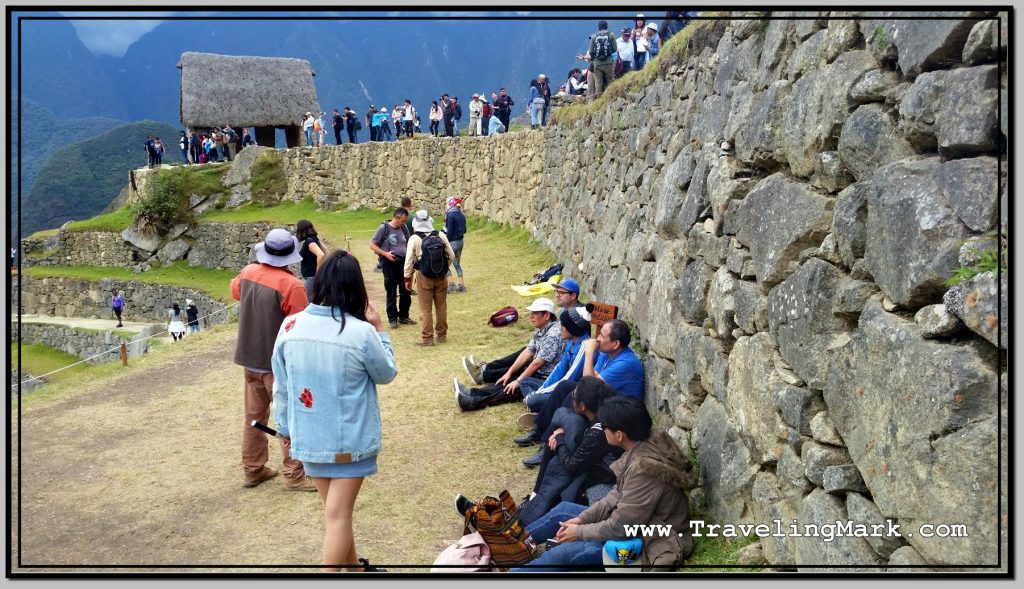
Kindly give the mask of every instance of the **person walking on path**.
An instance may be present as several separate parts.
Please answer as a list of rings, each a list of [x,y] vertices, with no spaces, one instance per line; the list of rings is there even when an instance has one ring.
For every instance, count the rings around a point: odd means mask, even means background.
[[[464,238],[466,231],[466,218],[461,209],[463,200],[459,197],[453,196],[447,199],[447,207],[444,226],[444,231],[453,251],[453,265],[459,280],[459,286],[455,285],[451,271],[447,272],[448,286],[448,292],[466,292],[465,282],[461,265],[461,257],[464,245]]]
[[[326,256],[314,285],[313,304],[287,319],[278,331],[272,357],[274,381],[278,383],[273,395],[275,421],[285,449],[301,461],[322,501],[324,512],[323,572],[377,570],[367,560],[358,558],[353,529],[354,506],[364,478],[377,473],[377,457],[382,448],[381,422],[377,386],[394,381],[397,371],[391,340],[384,329],[378,312],[369,300],[358,261],[346,251],[338,250]]]
[[[314,277],[325,254],[322,243],[320,241],[316,230],[310,221],[301,218],[296,225],[296,237],[301,244],[299,252],[302,259],[300,266],[300,272],[307,295],[308,300],[312,303],[312,297]]]
[[[403,278],[409,232],[405,225],[409,215],[407,208],[398,207],[395,211],[392,219],[381,224],[368,245],[383,261],[384,286],[386,295],[386,310],[391,328],[396,328],[401,324],[417,324],[408,317],[411,301],[410,287]]]
[[[617,42],[615,38],[608,30],[608,23],[603,20],[598,22],[598,31],[591,37],[587,53],[576,58],[591,61],[593,66],[593,80],[587,82],[593,90],[594,99],[599,97],[604,90],[614,80],[615,61],[612,56],[617,50]]]
[[[301,262],[298,240],[285,229],[277,228],[269,231],[265,240],[254,246],[257,263],[247,265],[231,282],[232,297],[239,302],[238,337],[233,361],[244,368],[244,414],[242,444],[243,487],[252,488],[278,475],[278,471],[266,466],[269,455],[267,438],[262,432],[249,425],[253,420],[265,423],[269,417],[274,383],[271,360],[278,331],[285,318],[304,310],[308,303],[303,285],[287,267]],[[316,487],[306,474],[301,462],[291,457],[282,438],[283,472],[286,490],[303,491],[314,491]]]
[[[185,323],[182,312],[178,303],[174,302],[172,307],[168,312],[170,319],[168,326],[168,330],[175,342],[183,338],[185,331]]]
[[[199,312],[197,307],[192,299],[186,299],[186,312],[188,329],[190,334],[199,333],[200,330],[199,325]]]
[[[122,318],[122,314],[125,304],[125,299],[118,289],[114,289],[111,305],[111,309],[116,316],[118,322],[116,327],[123,327]]]
[[[421,339],[414,343],[421,346],[430,346],[446,342],[447,331],[447,281],[445,277],[454,254],[446,235],[433,229],[433,221],[425,210],[418,210],[413,221],[413,235],[409,238],[408,251],[404,266],[404,277],[406,289],[411,289],[412,280],[414,269],[419,271],[417,286],[421,328]],[[436,326],[432,311],[436,312]]]

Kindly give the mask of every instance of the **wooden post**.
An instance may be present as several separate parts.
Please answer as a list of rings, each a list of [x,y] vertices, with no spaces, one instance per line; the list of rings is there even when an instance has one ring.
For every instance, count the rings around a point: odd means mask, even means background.
[[[127,367],[128,363],[128,356],[126,343],[121,339],[120,348],[120,352],[123,366]]]
[[[345,238],[348,253],[349,252],[351,252],[351,240],[350,236],[348,236],[346,231]]]

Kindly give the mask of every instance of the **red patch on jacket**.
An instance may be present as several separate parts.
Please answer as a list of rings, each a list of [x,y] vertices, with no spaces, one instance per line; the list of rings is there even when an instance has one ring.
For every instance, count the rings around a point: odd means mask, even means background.
[[[304,388],[302,393],[300,397],[300,400],[307,409],[311,409],[313,404],[313,398],[311,393],[308,388]]]
[[[296,323],[296,319],[292,319],[286,323],[285,326],[285,331],[288,332],[295,324]]]

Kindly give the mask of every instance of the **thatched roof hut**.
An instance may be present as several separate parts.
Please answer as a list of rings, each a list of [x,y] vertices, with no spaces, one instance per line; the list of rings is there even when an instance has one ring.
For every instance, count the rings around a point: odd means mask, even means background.
[[[309,62],[301,59],[222,55],[193,52],[182,53],[178,66],[181,71],[180,115],[183,124],[192,128],[204,128],[227,125],[237,128],[248,127],[286,127],[301,126],[302,118],[307,111],[319,113],[320,109],[313,80],[315,74]]]

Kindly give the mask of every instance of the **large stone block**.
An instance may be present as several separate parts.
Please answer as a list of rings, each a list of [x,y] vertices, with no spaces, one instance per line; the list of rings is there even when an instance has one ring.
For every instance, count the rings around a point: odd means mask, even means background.
[[[954,70],[931,72],[921,75],[914,83],[900,105],[901,125],[908,140],[921,150],[937,147],[942,155],[952,157],[992,150],[996,147],[998,95],[998,68],[994,64]]]
[[[963,61],[969,65],[974,65],[995,58],[998,49],[997,40],[999,32],[999,23],[994,20],[985,20],[976,24],[971,30],[965,44],[962,56]]]
[[[692,440],[697,449],[698,459],[710,514],[716,522],[737,522],[741,521],[759,465],[751,460],[750,452],[728,417],[725,409],[717,399],[708,397],[699,409]]]
[[[874,503],[858,492],[849,492],[846,496],[846,505],[851,521],[868,526],[883,526],[887,528],[891,520],[883,516]],[[896,549],[902,546],[906,546],[905,540],[900,536],[881,535],[877,537],[873,536],[865,538],[879,556],[887,560]]]
[[[735,276],[730,273],[727,268],[723,267],[716,271],[711,281],[706,302],[707,314],[711,321],[713,328],[721,339],[731,339],[731,333],[737,326],[735,320],[735,300],[733,295],[736,281]]]
[[[705,302],[707,291],[714,274],[714,270],[708,266],[701,260],[694,260],[688,264],[680,276],[677,286],[677,296],[678,304],[684,318],[690,323],[700,326],[707,314],[705,308]]]
[[[796,565],[842,565],[842,568],[825,568],[803,569],[818,572],[841,572],[845,573],[872,570],[883,562],[864,538],[854,537],[835,537],[831,542],[825,542],[821,536],[805,536],[796,538]],[[817,488],[804,499],[800,506],[799,517],[800,524],[830,524],[835,526],[835,522],[846,522],[849,518],[845,505],[840,499]]]
[[[999,178],[998,163],[995,157],[980,157],[976,158],[951,160],[942,164],[939,173],[939,181],[950,206],[967,226],[975,231],[983,232],[994,228],[999,214]]]
[[[920,553],[911,546],[902,546],[894,551],[890,557],[888,564],[893,567],[885,572],[906,574],[917,573],[933,573],[937,570],[932,568],[929,562],[922,557]]]
[[[824,486],[824,472],[827,467],[838,466],[852,463],[849,453],[843,448],[826,444],[822,444],[809,440],[802,445],[801,458],[805,466],[805,476],[817,486]]]
[[[887,164],[904,159],[915,154],[913,147],[897,133],[895,120],[890,109],[881,104],[868,104],[858,107],[844,123],[838,143],[839,156],[857,181],[869,180],[878,168]]]
[[[805,435],[811,435],[811,421],[814,416],[825,409],[825,405],[819,392],[779,382],[773,385],[774,405],[778,410],[784,422],[795,429],[799,433]]]
[[[741,437],[746,441],[753,460],[762,463],[775,462],[778,458],[779,445],[778,434],[781,428],[781,421],[774,410],[774,389],[779,382],[773,367],[773,349],[768,334],[761,333],[750,337],[741,337],[735,344],[729,357],[729,378],[726,408]]]
[[[1008,324],[1008,287],[1007,272],[1002,272],[998,283],[991,272],[982,272],[964,284],[959,284],[950,289],[943,297],[945,308],[951,313],[960,318],[967,327],[994,345],[1006,350],[1009,329]]]
[[[841,260],[848,267],[852,267],[857,258],[863,257],[865,248],[865,228],[867,217],[867,208],[868,198],[875,190],[874,184],[858,182],[849,186],[837,195],[835,206],[833,224],[833,233]]]
[[[938,301],[945,289],[944,283],[958,268],[957,259],[961,242],[968,236],[967,229],[949,206],[950,197],[944,194],[945,187],[940,180],[940,163],[936,157],[922,160],[907,160],[886,166],[876,173],[872,182],[876,190],[868,194],[867,236],[865,258],[870,272],[878,285],[889,298],[900,305],[912,310]]]
[[[735,310],[734,316],[737,326],[748,334],[767,330],[769,326],[767,307],[767,298],[762,289],[755,283],[747,281],[735,280],[733,287],[733,294]]]
[[[763,91],[757,92],[749,85],[742,83],[735,89],[725,138],[733,141],[736,157],[742,161],[755,164],[763,168],[772,169],[778,167],[778,161],[785,159],[781,152],[781,141],[785,106],[792,90],[792,84],[785,79],[773,83]]]
[[[813,389],[821,389],[825,386],[828,370],[826,353],[842,340],[847,328],[846,322],[832,313],[832,297],[844,275],[838,269],[824,261],[812,258],[795,273],[768,293],[768,311],[771,333],[778,342],[781,355],[799,376]]]
[[[859,21],[866,45],[880,54],[887,54],[890,49],[895,49],[898,57],[898,65],[905,76],[916,77],[922,72],[941,67],[946,64],[959,62],[965,41],[977,20],[965,17],[980,16],[977,12],[871,12],[872,18]],[[906,20],[894,20],[893,16],[914,17]]]
[[[836,150],[836,139],[849,112],[855,104],[849,97],[849,91],[857,80],[866,72],[878,68],[876,60],[866,51],[854,51],[843,54],[832,63],[824,68],[810,71],[795,83],[783,116],[782,143],[791,171],[797,176],[809,177],[814,170],[816,157],[819,152]]]
[[[971,522],[969,538],[925,539],[916,534],[910,541],[927,559],[948,564],[995,562],[998,552],[996,510],[996,438],[997,379],[995,349],[977,339],[950,344],[924,340],[919,326],[887,312],[874,300],[867,305],[849,343],[832,355],[824,396],[830,415],[882,513],[912,529],[917,522]]]
[[[655,182],[654,189],[656,195],[654,207],[654,223],[659,232],[671,237],[677,237],[684,236],[694,222],[685,223],[680,216],[680,210],[686,198],[687,193],[684,189],[690,184],[694,169],[694,155],[691,147],[687,144],[678,154],[674,160],[663,168],[660,178]]]
[[[750,249],[755,264],[757,280],[765,286],[772,286],[784,279],[790,264],[798,259],[800,251],[809,247],[817,247],[828,232],[832,218],[833,200],[814,192],[805,185],[788,179],[783,174],[775,174],[762,181],[750,191],[738,209],[738,223],[737,240]]]

